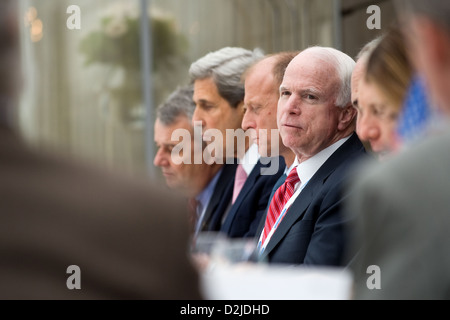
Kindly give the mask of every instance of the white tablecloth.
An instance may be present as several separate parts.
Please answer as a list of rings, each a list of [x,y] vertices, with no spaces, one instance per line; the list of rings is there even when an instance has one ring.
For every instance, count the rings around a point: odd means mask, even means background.
[[[351,298],[352,276],[346,269],[330,268],[275,266],[258,264],[230,265],[213,265],[208,271],[202,274],[203,291],[207,299],[214,300],[347,300]]]

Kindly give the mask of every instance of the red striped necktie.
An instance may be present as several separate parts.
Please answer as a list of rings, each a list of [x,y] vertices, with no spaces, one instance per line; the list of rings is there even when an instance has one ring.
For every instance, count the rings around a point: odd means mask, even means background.
[[[266,219],[262,241],[262,245],[263,244],[279,217],[284,207],[294,193],[295,186],[300,180],[297,173],[297,168],[293,168],[282,186],[278,188],[274,195],[270,204]]]

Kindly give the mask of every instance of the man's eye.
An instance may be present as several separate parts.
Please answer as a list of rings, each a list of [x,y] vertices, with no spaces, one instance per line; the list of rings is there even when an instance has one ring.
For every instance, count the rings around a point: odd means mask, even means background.
[[[282,96],[290,96],[291,94],[291,92],[287,91],[283,91],[279,94]]]
[[[172,151],[174,147],[175,146],[169,145],[171,146],[164,146],[163,150],[164,150],[165,153],[169,153],[169,155]]]
[[[311,94],[306,94],[305,97],[307,100],[317,100],[317,97]]]
[[[200,104],[199,106],[202,110],[207,111],[208,111],[214,108],[215,107],[211,104]]]

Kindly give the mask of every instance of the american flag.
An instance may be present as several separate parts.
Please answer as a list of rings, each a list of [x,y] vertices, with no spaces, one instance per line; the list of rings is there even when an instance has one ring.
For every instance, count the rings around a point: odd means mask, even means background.
[[[428,135],[436,124],[438,118],[439,118],[434,108],[431,107],[430,100],[428,96],[425,81],[420,75],[415,75],[412,79],[410,86],[406,95],[402,110],[399,117],[397,133],[401,144],[404,145],[408,145],[415,141]]]

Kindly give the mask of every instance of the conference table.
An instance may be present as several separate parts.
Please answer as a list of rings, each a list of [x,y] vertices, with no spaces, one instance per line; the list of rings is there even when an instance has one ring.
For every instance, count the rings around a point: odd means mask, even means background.
[[[353,280],[352,275],[349,270],[344,268],[278,265],[258,262],[250,262],[249,256],[255,252],[254,243],[241,239],[232,240],[212,235],[207,235],[202,238],[199,251],[207,257],[202,263],[200,270],[202,290],[206,299],[215,300],[350,300]]]
[[[243,264],[241,265],[224,265],[216,266],[207,272],[203,272],[201,277],[203,290],[206,299],[217,300],[349,300],[351,296],[352,279],[351,275],[347,270],[336,268],[313,268],[281,266],[273,266],[254,264]]]

